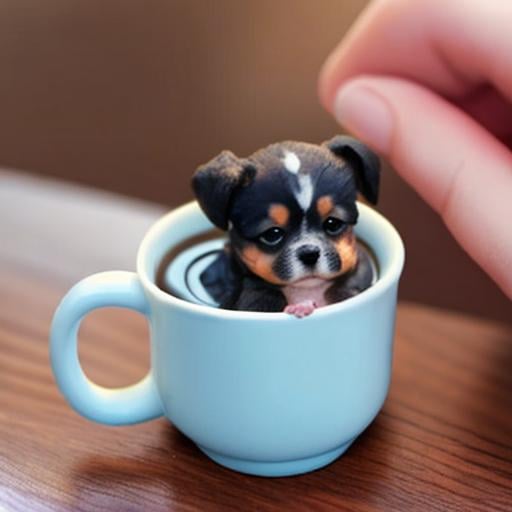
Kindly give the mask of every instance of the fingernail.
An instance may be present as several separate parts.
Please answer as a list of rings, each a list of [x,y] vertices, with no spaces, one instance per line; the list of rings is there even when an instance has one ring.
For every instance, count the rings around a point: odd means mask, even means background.
[[[334,103],[334,115],[339,123],[356,136],[379,152],[386,154],[389,149],[393,127],[393,115],[389,106],[385,99],[365,85],[357,83],[349,83],[338,90]]]

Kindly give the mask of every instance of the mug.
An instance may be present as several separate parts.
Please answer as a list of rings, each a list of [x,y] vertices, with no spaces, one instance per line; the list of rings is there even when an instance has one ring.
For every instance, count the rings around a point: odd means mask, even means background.
[[[285,476],[303,473],[325,466],[341,455],[376,416],[384,403],[390,382],[398,284],[404,261],[403,243],[395,228],[381,215],[364,204],[358,204],[360,216],[355,229],[357,237],[366,242],[374,252],[378,265],[378,277],[374,285],[353,298],[317,309],[311,316],[301,319],[286,314],[224,310],[183,300],[161,290],[155,283],[157,270],[164,256],[174,247],[213,228],[195,201],[168,213],[149,230],[138,249],[136,273],[117,271],[95,274],[77,283],[65,296],[55,312],[50,335],[51,364],[58,386],[71,406],[88,419],[108,425],[125,425],[146,421],[164,415],[208,456],[219,464],[241,472],[263,476]],[[132,386],[115,389],[104,388],[90,381],[83,372],[78,358],[77,333],[82,318],[93,309],[112,306],[131,308],[145,315],[150,325],[151,366],[147,376]]]

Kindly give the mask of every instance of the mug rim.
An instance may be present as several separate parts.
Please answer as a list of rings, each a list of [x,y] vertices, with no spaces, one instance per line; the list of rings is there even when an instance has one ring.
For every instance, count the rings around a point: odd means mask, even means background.
[[[168,230],[174,219],[182,214],[204,214],[196,201],[191,201],[165,214],[150,227],[144,236],[137,253],[137,261],[136,266],[137,274],[145,290],[161,302],[190,312],[220,319],[290,321],[295,320],[291,315],[281,312],[258,312],[223,309],[191,302],[174,296],[160,289],[154,280],[150,278],[148,266],[148,252],[156,241]],[[379,229],[387,235],[382,237],[385,241],[386,248],[391,254],[390,262],[384,270],[380,266],[378,257],[379,275],[377,281],[371,286],[357,295],[343,301],[318,308],[312,316],[301,320],[303,321],[355,308],[375,298],[399,280],[403,268],[405,257],[405,251],[403,242],[396,228],[379,212],[365,204],[358,201],[357,205],[360,215],[360,221],[377,224]],[[372,248],[371,240],[364,241]],[[210,227],[204,230],[215,228],[210,222]]]

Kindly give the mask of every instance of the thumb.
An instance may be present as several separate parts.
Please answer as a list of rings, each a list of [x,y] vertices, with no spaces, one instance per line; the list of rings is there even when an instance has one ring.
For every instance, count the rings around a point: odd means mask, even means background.
[[[338,121],[368,145],[385,156],[396,170],[441,216],[456,239],[469,254],[498,284],[507,295],[512,299],[512,234],[510,230],[512,215],[512,155],[506,147],[465,113],[430,90],[402,79],[378,76],[366,76],[347,81],[337,92],[332,109]]]

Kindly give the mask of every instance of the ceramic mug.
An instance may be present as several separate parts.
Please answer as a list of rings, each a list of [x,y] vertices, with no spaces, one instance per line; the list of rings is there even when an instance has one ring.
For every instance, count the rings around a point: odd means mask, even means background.
[[[113,271],[90,276],[75,285],[62,300],[53,318],[50,347],[52,368],[59,388],[74,409],[91,420],[108,425],[124,425],[146,421],[164,415],[205,453],[218,463],[241,472],[265,476],[280,476],[304,473],[326,465],[342,454],[377,415],[385,400],[390,382],[397,290],[404,260],[404,248],[397,231],[383,216],[363,204],[359,204],[360,215],[355,233],[373,249],[378,263],[379,275],[375,285],[351,299],[316,310],[311,316],[301,319],[282,313],[269,313],[230,311],[184,301],[162,291],[155,284],[157,268],[167,252],[185,240],[209,230],[213,227],[194,201],[167,214],[148,231],[138,251],[136,273]],[[93,309],[112,306],[131,308],[145,315],[150,325],[151,349],[151,367],[147,377],[127,388],[106,389],[90,381],[81,369],[77,348],[77,332],[82,318]]]

